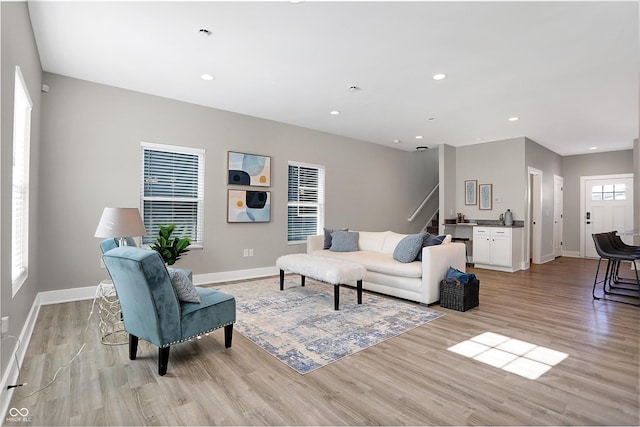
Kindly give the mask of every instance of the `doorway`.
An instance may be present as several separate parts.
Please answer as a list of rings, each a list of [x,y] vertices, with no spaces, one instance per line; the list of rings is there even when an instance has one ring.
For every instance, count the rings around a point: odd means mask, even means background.
[[[581,177],[581,257],[598,258],[593,241],[592,234],[613,231],[621,231],[633,229],[633,174],[621,174],[619,175],[595,176]],[[622,236],[627,244],[632,244],[631,238]]]
[[[562,256],[563,232],[563,177],[554,175],[554,214],[553,237],[553,253],[555,258]]]
[[[529,173],[528,206],[529,220],[526,225],[527,245],[527,255],[526,260],[527,264],[531,263],[538,264],[542,264],[541,247],[541,234],[542,230],[541,226],[542,202],[542,171],[531,167],[527,168]]]

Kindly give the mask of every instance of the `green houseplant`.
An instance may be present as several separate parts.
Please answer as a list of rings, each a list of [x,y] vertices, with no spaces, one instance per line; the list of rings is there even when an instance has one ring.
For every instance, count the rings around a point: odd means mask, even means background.
[[[180,258],[182,254],[190,250],[186,248],[190,245],[190,239],[186,237],[181,238],[177,237],[171,237],[172,234],[175,228],[174,224],[166,226],[159,226],[159,235],[154,244],[150,245],[150,248],[160,253],[164,261],[168,265],[173,265]]]

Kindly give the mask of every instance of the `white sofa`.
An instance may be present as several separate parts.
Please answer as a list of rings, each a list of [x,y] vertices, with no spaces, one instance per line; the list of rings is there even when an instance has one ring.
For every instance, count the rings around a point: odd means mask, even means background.
[[[372,291],[426,304],[432,304],[440,300],[440,281],[444,278],[449,267],[453,267],[464,272],[466,265],[465,245],[461,243],[452,243],[450,234],[441,245],[430,246],[422,248],[422,261],[403,263],[393,259],[393,253],[396,246],[406,235],[390,231],[378,232],[359,231],[358,251],[350,252],[333,252],[324,248],[324,235],[309,236],[307,240],[307,254],[317,256],[339,259],[356,263],[363,265],[367,270],[363,283],[363,288]]]

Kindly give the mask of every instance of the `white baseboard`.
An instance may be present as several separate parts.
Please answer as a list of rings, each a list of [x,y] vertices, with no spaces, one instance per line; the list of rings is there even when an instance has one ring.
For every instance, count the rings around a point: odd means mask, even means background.
[[[276,275],[279,275],[279,269],[275,266],[267,267],[232,271],[201,274],[197,274],[193,276],[193,281],[196,286],[229,281],[244,280]]]
[[[549,254],[541,256],[541,264],[543,264],[554,260],[555,258],[554,254],[552,253],[553,254]]]
[[[567,251],[563,250],[562,252],[562,256],[564,257],[581,258],[582,258],[581,253],[578,251]]]
[[[14,389],[7,390],[7,386],[16,383],[19,375],[19,372],[17,364],[22,365],[38,315],[40,307],[38,303],[38,297],[36,297],[28,315],[19,337],[19,344],[17,340],[14,349],[11,353],[10,360],[6,371],[3,375],[0,384],[0,413],[2,417],[1,425],[6,419]]]
[[[0,424],[6,419],[14,389],[7,390],[7,386],[16,383],[19,375],[16,358],[21,367],[37,319],[40,307],[46,305],[93,299],[96,295],[98,284],[91,286],[42,292],[37,294],[19,337],[20,345],[16,341],[7,370],[3,373],[0,384],[0,413],[2,417]],[[276,266],[269,267],[193,275],[194,285],[202,285],[228,281],[243,280],[276,275],[280,272]]]

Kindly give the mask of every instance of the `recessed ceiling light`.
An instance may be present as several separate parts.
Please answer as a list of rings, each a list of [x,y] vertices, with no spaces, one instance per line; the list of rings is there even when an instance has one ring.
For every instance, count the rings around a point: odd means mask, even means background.
[[[436,119],[433,117],[429,117],[428,120],[431,121]]]
[[[513,116],[511,117],[509,117],[508,120],[511,121],[515,121],[519,120],[519,117]]]
[[[433,79],[436,80],[442,80],[446,78],[446,74],[440,73],[433,75]]]
[[[349,90],[352,91],[359,91],[361,88],[356,85],[353,85],[349,87]]]
[[[201,77],[204,81],[205,80],[209,81],[214,79],[214,76],[209,74],[202,74]]]
[[[429,148],[426,146],[419,146],[415,148],[417,149],[415,150],[420,151],[425,151]]]
[[[203,36],[211,36],[212,34],[213,33],[209,30],[205,28],[201,28],[200,30],[199,28],[199,34]]]
[[[414,138],[419,139],[423,139],[423,136],[422,135],[418,135]]]
[[[334,110],[330,111],[330,114],[333,115],[339,115],[340,113],[341,112],[337,110]]]
[[[598,148],[595,146],[591,147],[589,147],[589,150],[595,150]]]

